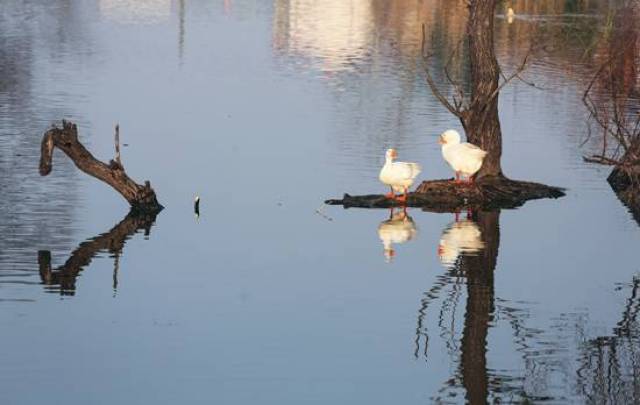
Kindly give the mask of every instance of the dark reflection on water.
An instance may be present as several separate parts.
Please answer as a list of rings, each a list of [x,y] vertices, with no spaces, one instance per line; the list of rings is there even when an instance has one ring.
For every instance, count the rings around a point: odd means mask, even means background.
[[[599,336],[594,338],[590,338],[581,344],[578,373],[578,388],[589,403],[638,403],[640,399],[640,326],[638,322],[638,314],[640,310],[640,278],[634,277],[631,283],[619,286],[618,290],[625,292],[628,297],[619,320],[611,335]]]
[[[76,288],[76,280],[79,275],[101,251],[107,251],[114,260],[113,281],[114,295],[117,290],[118,282],[119,260],[126,242],[130,237],[139,231],[143,231],[145,236],[148,235],[157,215],[143,215],[131,212],[126,217],[107,232],[81,243],[70,255],[64,264],[52,271],[51,258],[51,252],[47,250],[38,251],[38,263],[41,280],[47,287],[47,291],[54,292],[59,289],[60,295],[74,295]]]
[[[451,224],[445,230],[438,249],[441,259],[447,271],[425,295],[418,313],[415,355],[427,358],[428,352],[429,333],[425,329],[424,325],[430,304],[444,294],[438,316],[441,336],[447,340],[447,347],[458,366],[454,375],[444,383],[439,396],[434,398],[439,401],[452,400],[457,395],[456,390],[463,388],[466,400],[472,403],[485,403],[498,392],[503,391],[502,381],[504,377],[490,371],[487,366],[487,347],[488,331],[492,322],[495,309],[494,278],[500,240],[499,220],[500,211],[493,212],[477,212],[465,220]],[[459,342],[448,325],[447,316],[454,317],[462,293],[461,289],[466,286],[466,302],[462,335]],[[456,322],[452,318],[450,326]],[[513,393],[504,393],[507,397]],[[444,289],[451,289],[446,294]],[[432,313],[439,310],[431,309]]]
[[[444,339],[454,372],[432,399],[438,402],[458,402],[462,396],[470,403],[547,401],[556,402],[569,400],[570,396],[551,394],[557,378],[571,379],[567,362],[576,361],[575,384],[571,389],[588,403],[636,403],[640,398],[640,326],[637,319],[640,308],[640,278],[634,277],[631,283],[618,285],[616,290],[628,296],[612,334],[588,338],[584,336],[588,314],[564,314],[557,319],[552,330],[542,330],[526,326],[531,316],[521,303],[507,301],[496,297],[495,274],[500,242],[499,212],[476,212],[471,218],[450,224],[443,234],[448,236],[451,241],[451,229],[473,229],[472,224],[476,226],[481,240],[474,240],[473,244],[481,247],[470,250],[459,250],[456,255],[448,255],[442,261],[442,239],[439,248],[442,262],[447,270],[424,295],[418,312],[414,356],[428,361],[430,339],[439,338]],[[489,350],[491,328],[499,326],[497,322],[506,322],[510,325],[516,350],[524,359],[525,370],[502,370],[488,366],[492,354]],[[439,330],[427,330],[427,317],[437,317]],[[462,330],[460,336],[454,331],[459,322],[454,317],[463,312]],[[578,345],[573,360],[569,346],[577,337]],[[469,232],[458,239],[466,244],[476,232]],[[466,301],[463,309],[459,308],[463,297]]]

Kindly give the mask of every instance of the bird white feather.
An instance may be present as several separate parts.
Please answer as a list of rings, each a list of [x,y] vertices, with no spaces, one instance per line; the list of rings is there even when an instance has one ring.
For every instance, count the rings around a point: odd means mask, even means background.
[[[482,166],[483,161],[488,153],[477,146],[470,143],[460,143],[460,136],[456,130],[448,130],[441,135],[442,149],[442,154],[444,158],[453,170],[467,176],[471,176],[478,172]]]
[[[419,164],[410,162],[393,162],[393,150],[387,151],[385,164],[381,170],[379,176],[381,182],[391,187],[396,192],[403,192],[411,186],[415,180],[416,177],[421,173],[422,169]]]

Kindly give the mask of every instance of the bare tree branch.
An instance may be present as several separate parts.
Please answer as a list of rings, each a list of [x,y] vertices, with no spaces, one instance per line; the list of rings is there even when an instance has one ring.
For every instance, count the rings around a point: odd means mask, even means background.
[[[422,24],[422,36],[421,53],[424,65],[424,68],[427,82],[431,90],[438,100],[453,114],[457,117],[461,118],[463,114],[463,110],[461,110],[457,100],[453,102],[459,107],[456,107],[450,103],[448,99],[444,96],[435,83],[429,69],[428,64],[429,59],[434,55],[430,54],[425,54],[425,47],[426,41],[425,26],[426,25]]]
[[[82,144],[78,138],[77,126],[71,122],[63,121],[62,128],[54,127],[45,132],[41,146],[40,175],[47,176],[52,170],[53,149],[57,147],[67,155],[80,170],[110,185],[126,199],[134,210],[143,211],[159,212],[163,207],[157,201],[155,192],[147,180],[144,185],[139,185],[129,177],[122,166],[118,161],[112,160],[107,164],[96,159]],[[119,161],[119,153],[115,156]]]

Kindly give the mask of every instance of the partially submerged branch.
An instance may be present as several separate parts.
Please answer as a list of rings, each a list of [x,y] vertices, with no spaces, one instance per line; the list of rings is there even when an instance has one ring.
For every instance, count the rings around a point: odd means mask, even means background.
[[[78,133],[76,124],[62,120],[62,129],[55,126],[44,133],[41,146],[40,173],[44,177],[52,171],[53,150],[57,147],[67,155],[80,170],[108,184],[121,194],[129,203],[133,211],[146,212],[159,212],[163,207],[158,203],[155,192],[147,180],[144,185],[139,185],[128,176],[121,163],[119,149],[119,128],[116,129],[116,157],[107,164],[96,159],[82,144],[78,139]]]

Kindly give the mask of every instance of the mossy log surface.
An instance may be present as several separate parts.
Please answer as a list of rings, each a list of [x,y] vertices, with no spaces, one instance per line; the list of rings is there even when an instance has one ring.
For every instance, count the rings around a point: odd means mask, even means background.
[[[428,211],[441,212],[455,212],[465,209],[482,210],[506,209],[519,207],[530,200],[548,198],[558,198],[565,195],[565,189],[537,183],[513,180],[500,176],[500,177],[484,177],[476,183],[455,183],[453,179],[431,180],[422,182],[414,192],[410,192],[406,203],[407,207],[417,207]],[[345,193],[343,198],[326,200],[325,203],[331,205],[341,205],[347,208],[353,207],[362,208],[386,208],[405,205],[398,201],[392,200],[381,194],[353,196]]]

